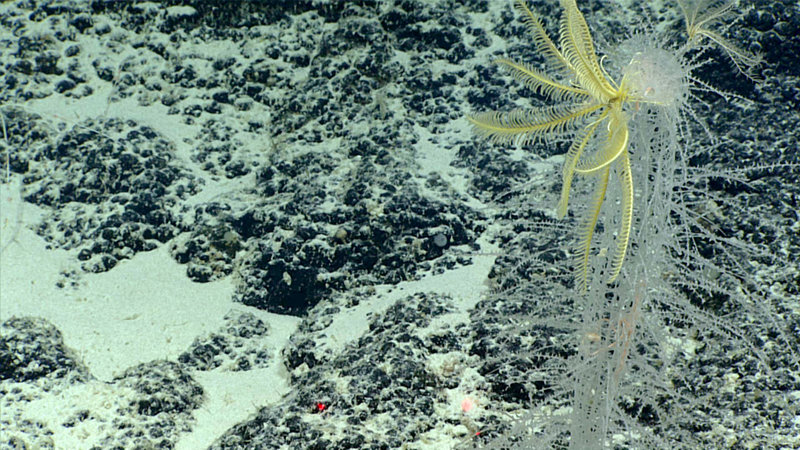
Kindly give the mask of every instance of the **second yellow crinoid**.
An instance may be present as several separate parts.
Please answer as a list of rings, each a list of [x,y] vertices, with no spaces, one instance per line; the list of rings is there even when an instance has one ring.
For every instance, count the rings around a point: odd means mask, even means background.
[[[509,141],[524,143],[555,137],[569,137],[571,144],[566,154],[562,172],[562,187],[557,213],[560,219],[567,211],[571,184],[575,175],[590,176],[596,180],[595,192],[580,231],[576,269],[578,286],[585,290],[588,284],[588,265],[594,232],[610,179],[614,178],[621,186],[621,218],[614,251],[611,257],[608,282],[613,282],[619,275],[628,247],[631,232],[634,194],[631,166],[628,150],[629,142],[628,114],[625,109],[626,103],[653,102],[658,101],[649,97],[649,91],[640,89],[636,82],[631,83],[626,75],[617,83],[606,72],[596,54],[591,34],[583,16],[574,0],[561,0],[562,10],[558,43],[554,42],[547,34],[539,17],[529,9],[524,0],[517,0],[516,9],[523,15],[537,49],[548,65],[548,71],[541,71],[530,65],[501,58],[497,63],[507,67],[515,77],[537,93],[557,103],[556,105],[508,112],[490,112],[478,114],[469,118],[478,133],[494,141]]]

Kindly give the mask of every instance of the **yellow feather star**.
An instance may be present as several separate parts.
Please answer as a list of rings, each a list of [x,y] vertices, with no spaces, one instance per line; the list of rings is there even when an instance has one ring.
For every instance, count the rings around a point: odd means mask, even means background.
[[[592,36],[575,0],[561,0],[562,10],[558,45],[548,36],[539,17],[530,10],[524,0],[517,0],[515,7],[532,33],[536,48],[550,66],[551,75],[526,64],[500,58],[495,62],[508,68],[513,76],[537,93],[557,102],[565,102],[560,105],[501,113],[489,112],[468,117],[477,132],[493,141],[526,143],[550,136],[571,133],[574,139],[566,154],[562,174],[562,189],[557,211],[559,219],[566,215],[571,184],[575,174],[596,177],[597,183],[594,196],[580,233],[576,273],[579,287],[586,289],[588,285],[588,264],[595,227],[605,198],[610,174],[613,169],[621,186],[621,217],[616,248],[611,259],[609,284],[618,277],[626,254],[631,231],[633,210],[633,181],[628,151],[629,139],[628,118],[623,106],[627,103],[645,101],[628,88],[625,78],[618,84],[611,79],[603,68],[595,52]],[[599,149],[587,154],[587,147],[599,129],[607,133]]]

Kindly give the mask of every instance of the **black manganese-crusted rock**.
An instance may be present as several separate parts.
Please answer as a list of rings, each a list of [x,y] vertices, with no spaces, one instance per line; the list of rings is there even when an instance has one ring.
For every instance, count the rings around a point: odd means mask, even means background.
[[[101,272],[114,267],[118,261],[129,258],[138,252],[151,250],[171,239],[186,228],[179,215],[181,202],[198,189],[199,182],[174,162],[174,147],[151,128],[128,121],[112,119],[83,122],[57,138],[37,122],[40,118],[17,108],[4,111],[10,141],[26,151],[15,151],[11,167],[25,174],[24,181],[27,185],[26,201],[51,208],[46,220],[41,223],[37,231],[56,246],[67,249],[78,249],[78,257],[86,271]]]
[[[363,336],[348,345],[335,357],[320,360],[309,369],[308,360],[292,360],[297,354],[286,353],[287,365],[291,371],[292,391],[281,404],[262,409],[255,418],[237,425],[216,441],[212,449],[279,449],[289,441],[296,448],[365,449],[395,449],[423,434],[445,424],[435,416],[438,391],[453,380],[431,371],[430,358],[460,349],[466,334],[462,330],[431,334],[427,329],[437,318],[454,311],[451,299],[442,296],[420,294],[402,299],[371,320]],[[317,334],[299,332],[295,343],[312,353],[319,340]],[[346,424],[347,433],[328,433],[327,429],[331,423]],[[309,318],[307,326],[301,324],[300,329],[314,329],[318,318]]]
[[[62,378],[69,372],[74,371],[87,375],[86,370],[78,361],[73,354],[64,344],[61,332],[45,319],[33,317],[12,317],[4,322],[0,328],[0,380],[11,380],[17,382],[31,381],[44,377]]]

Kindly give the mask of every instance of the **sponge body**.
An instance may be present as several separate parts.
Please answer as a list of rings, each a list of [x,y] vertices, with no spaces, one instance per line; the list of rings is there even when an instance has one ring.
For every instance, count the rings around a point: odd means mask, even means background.
[[[623,85],[629,89],[629,95],[639,99],[644,102],[653,103],[668,107],[683,107],[689,99],[690,80],[688,75],[691,69],[679,52],[668,50],[663,48],[644,35],[637,35],[620,44],[619,54],[623,61],[628,61],[623,70]]]

